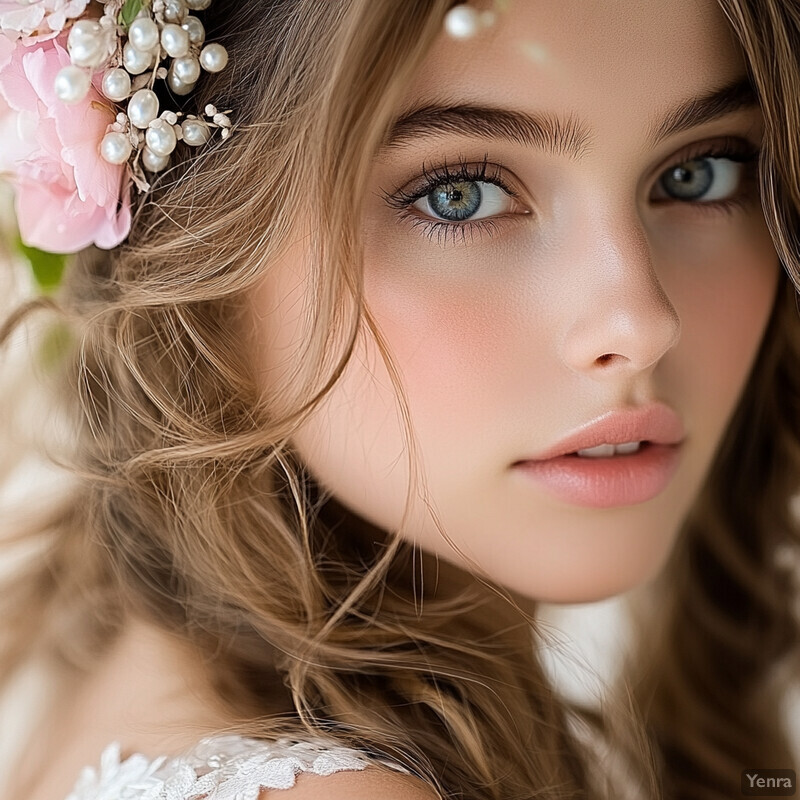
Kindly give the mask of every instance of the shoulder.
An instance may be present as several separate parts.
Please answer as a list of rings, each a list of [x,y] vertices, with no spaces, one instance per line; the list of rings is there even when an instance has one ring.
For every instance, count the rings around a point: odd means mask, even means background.
[[[371,766],[359,771],[343,771],[324,776],[308,773],[298,774],[294,787],[278,790],[262,789],[257,800],[318,800],[323,797],[327,800],[373,800],[377,797],[387,800],[438,800],[439,796],[434,789],[416,777],[397,773],[381,768]]]

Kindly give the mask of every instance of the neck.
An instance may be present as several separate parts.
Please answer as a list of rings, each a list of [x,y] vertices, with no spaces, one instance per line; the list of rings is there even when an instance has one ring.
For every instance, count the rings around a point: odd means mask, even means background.
[[[530,620],[536,617],[537,602],[532,599],[498,586],[487,579],[482,580],[472,572],[448,560],[426,551],[417,554],[422,574],[423,597],[440,600],[456,600],[466,593],[469,598],[476,598],[476,607],[469,610],[469,627],[492,643],[493,648],[502,643],[514,653],[529,653],[532,645]]]

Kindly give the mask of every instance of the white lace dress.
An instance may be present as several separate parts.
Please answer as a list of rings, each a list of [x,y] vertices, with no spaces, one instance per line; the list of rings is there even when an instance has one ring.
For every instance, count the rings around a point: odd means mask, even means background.
[[[409,773],[403,766],[322,739],[297,742],[287,739],[268,742],[235,736],[215,736],[203,740],[183,756],[150,759],[138,753],[122,760],[119,743],[113,742],[101,754],[99,768],[85,767],[67,800],[202,800],[257,800],[262,789],[284,789],[292,787],[298,774],[303,772],[326,775],[345,770],[362,770],[372,764],[381,764],[400,772]]]

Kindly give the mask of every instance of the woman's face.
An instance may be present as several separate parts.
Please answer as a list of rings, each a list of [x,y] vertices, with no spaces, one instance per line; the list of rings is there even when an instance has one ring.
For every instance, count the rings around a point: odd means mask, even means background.
[[[762,134],[761,114],[744,85],[745,65],[714,0],[521,0],[499,8],[495,25],[469,41],[440,36],[407,92],[395,141],[375,158],[364,220],[366,301],[387,342],[407,394],[431,509],[417,497],[404,535],[456,565],[464,563],[437,530],[431,510],[458,547],[494,580],[531,598],[552,602],[583,602],[623,592],[652,577],[661,568],[705,476],[750,372],[775,296],[780,268],[760,210],[754,159]],[[339,384],[293,442],[317,479],[357,514],[390,531],[401,525],[409,476],[399,406],[374,340],[364,337]],[[301,296],[309,251],[300,240],[257,296],[264,340],[264,382],[277,381],[304,337]],[[576,455],[574,451],[602,443],[648,442],[632,453]],[[598,420],[611,426],[591,431]]]

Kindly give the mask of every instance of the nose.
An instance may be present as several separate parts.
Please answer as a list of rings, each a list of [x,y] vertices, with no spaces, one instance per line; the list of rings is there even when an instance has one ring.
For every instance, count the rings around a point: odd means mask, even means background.
[[[581,225],[582,231],[572,239],[577,248],[572,250],[570,292],[569,302],[564,303],[566,322],[561,348],[562,361],[572,370],[599,379],[632,375],[653,366],[680,339],[680,318],[660,282],[654,268],[650,244],[638,216],[629,218],[609,213],[592,223]]]

